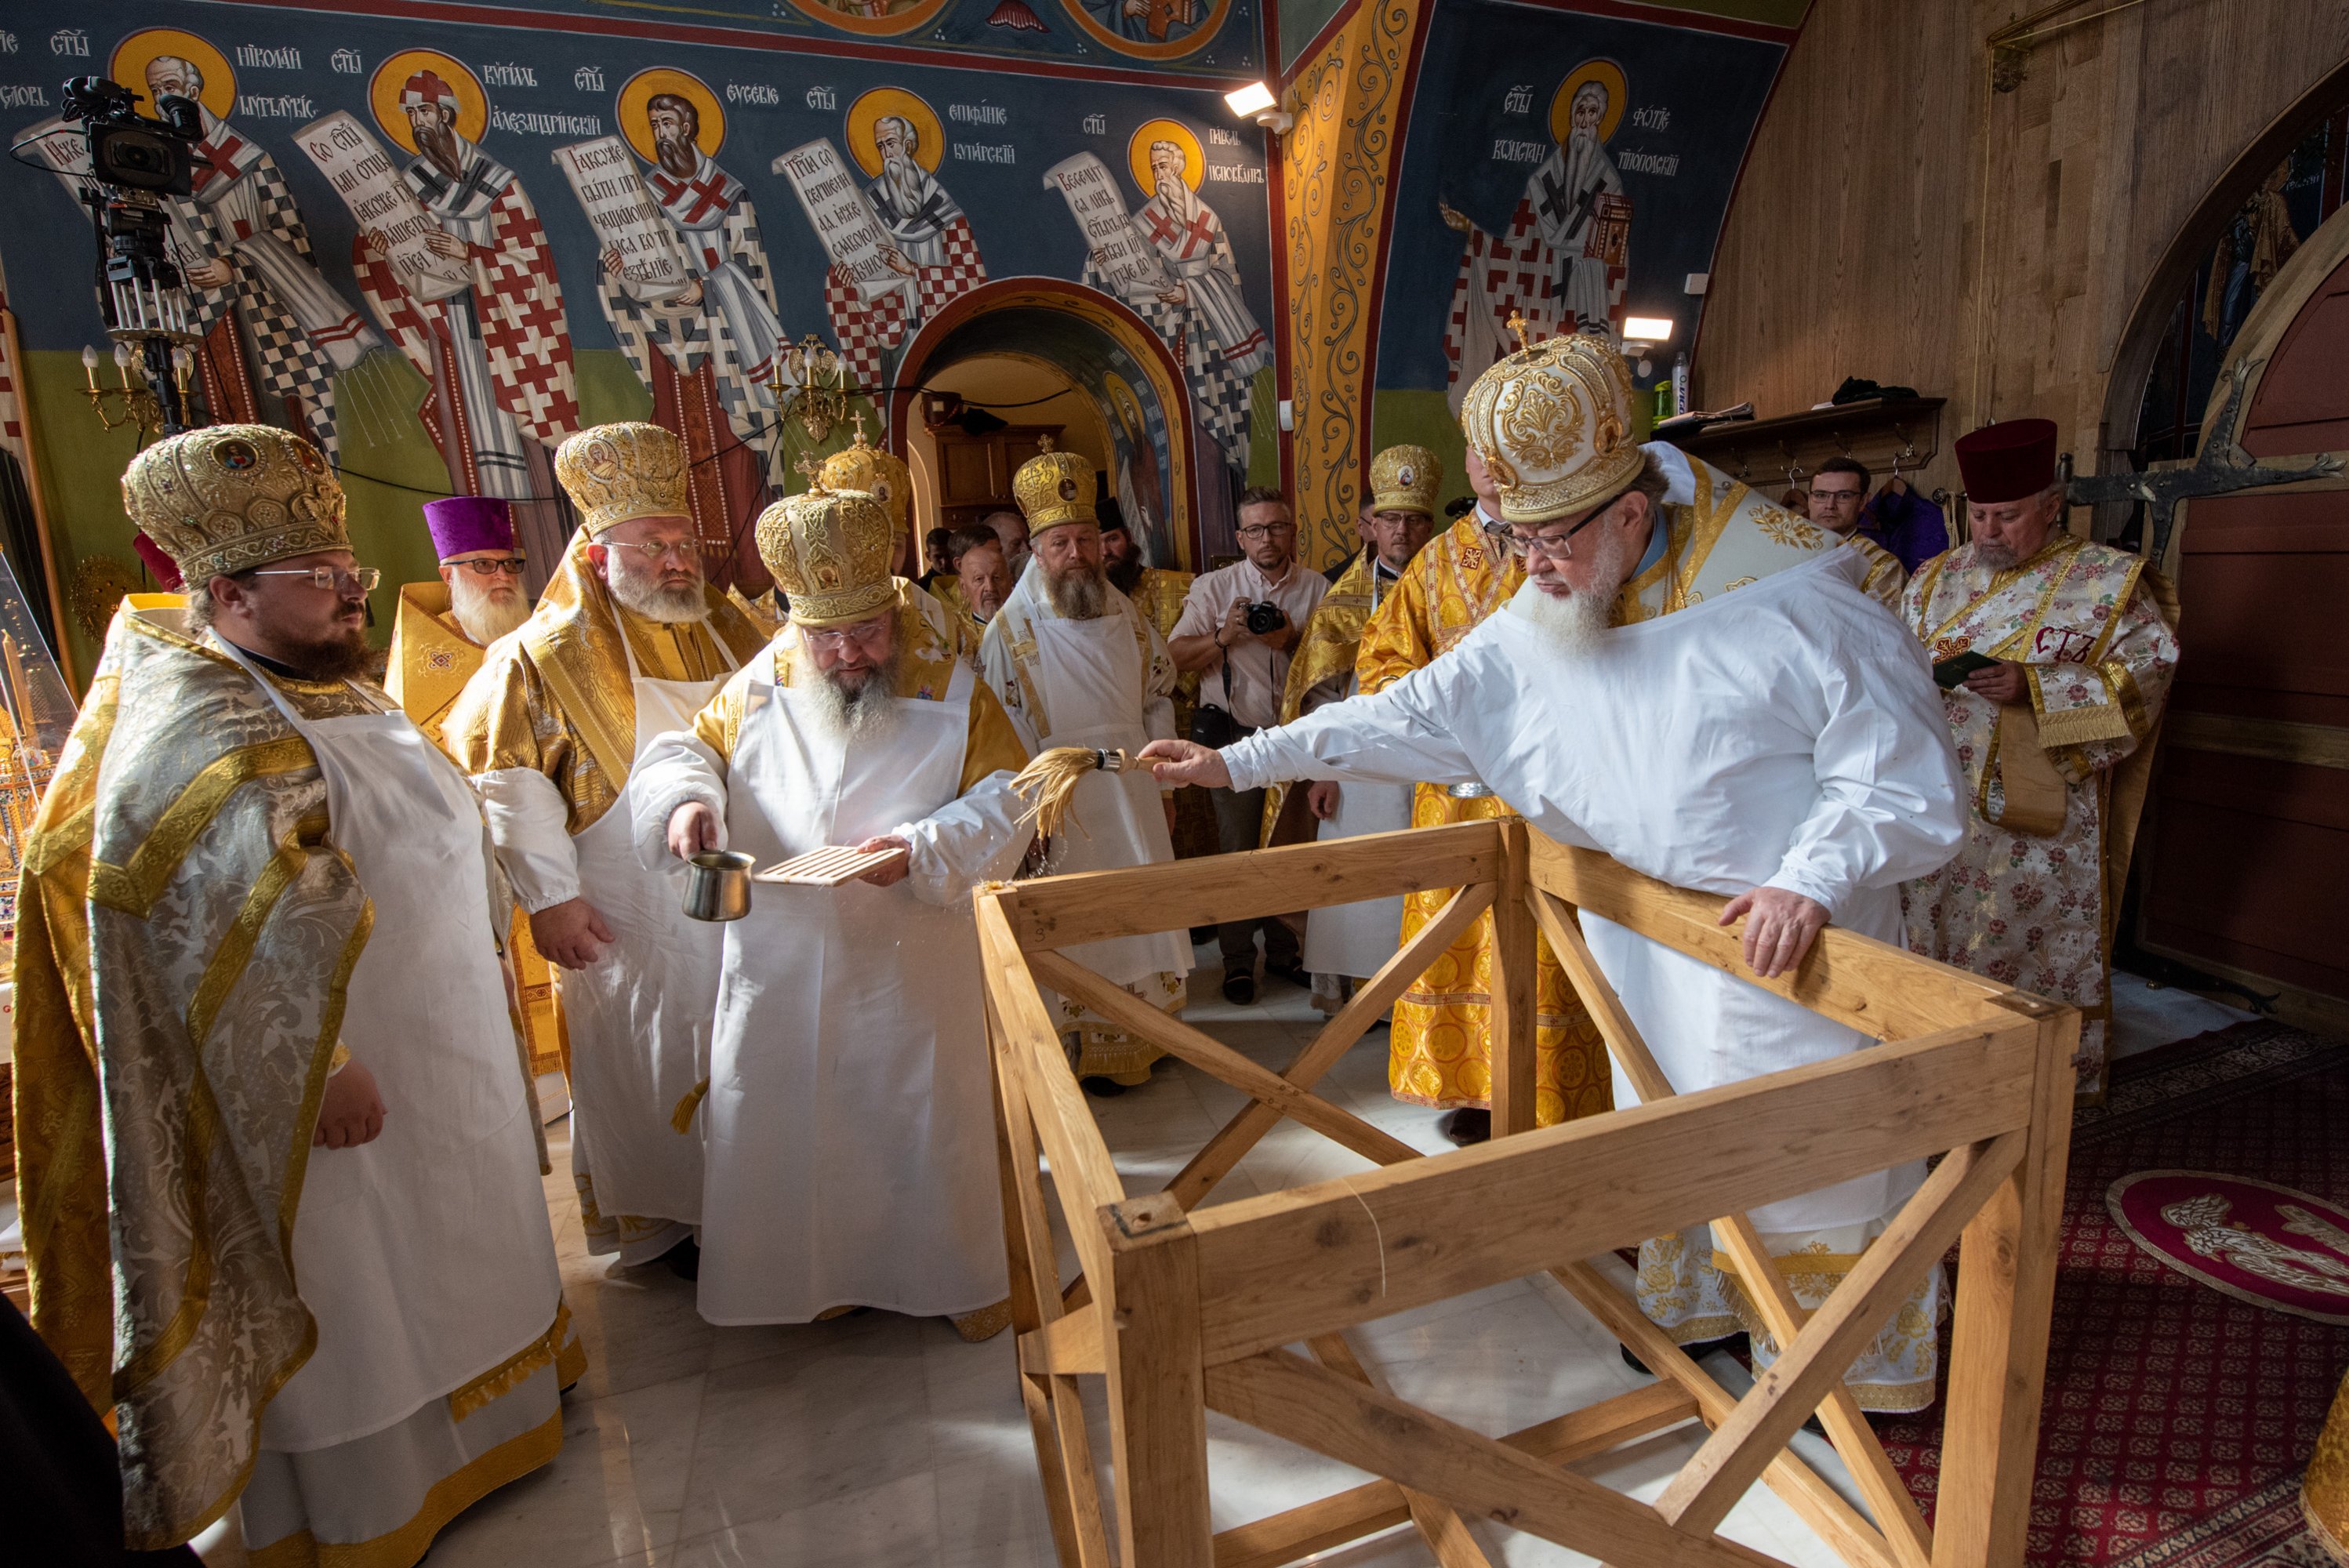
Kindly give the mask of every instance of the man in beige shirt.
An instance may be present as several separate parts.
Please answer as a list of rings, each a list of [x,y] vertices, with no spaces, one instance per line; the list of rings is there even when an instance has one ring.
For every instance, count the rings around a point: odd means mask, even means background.
[[[1253,487],[1243,493],[1237,511],[1237,536],[1245,559],[1199,577],[1192,583],[1168,646],[1178,670],[1202,674],[1193,738],[1219,744],[1278,723],[1289,655],[1330,583],[1296,560],[1297,532],[1292,511],[1277,488]],[[1308,987],[1296,932],[1278,918],[1223,923],[1218,928],[1226,999],[1241,1006],[1255,1001],[1256,931],[1263,927],[1266,972]],[[1210,790],[1222,851],[1234,852],[1257,847],[1264,791]],[[1228,723],[1213,717],[1218,709],[1229,716]]]

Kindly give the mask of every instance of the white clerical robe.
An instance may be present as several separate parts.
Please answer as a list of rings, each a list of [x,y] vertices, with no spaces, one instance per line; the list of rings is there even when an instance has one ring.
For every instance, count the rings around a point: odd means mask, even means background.
[[[1729,896],[1770,884],[1818,901],[1839,926],[1886,941],[1899,940],[1899,883],[1945,861],[1964,830],[1961,782],[1922,651],[1857,588],[1864,563],[1855,552],[1831,550],[1673,613],[1610,630],[1578,661],[1556,653],[1521,612],[1533,584],[1447,653],[1379,693],[1331,706],[1226,749],[1235,789],[1294,779],[1487,784],[1538,830],[1668,882]],[[1583,925],[1595,955],[1676,1090],[1689,1092],[1852,1052],[1869,1037],[1587,913]],[[1923,1180],[1915,1161],[1755,1209],[1751,1217],[1773,1252],[1846,1253],[1899,1208]],[[1938,1292],[1917,1311],[1929,1341]],[[1619,1070],[1616,1092],[1629,1104],[1630,1086]]]
[[[803,681],[816,678],[795,628],[786,628],[683,730],[663,735],[639,761],[631,791],[639,854],[667,860],[666,824],[679,804],[702,800],[721,814],[725,845],[769,865],[815,849],[894,834],[913,845],[908,878],[885,890],[858,881],[833,890],[759,883],[750,914],[727,925],[708,1096],[699,1107],[706,1150],[698,1308],[717,1325],[808,1322],[833,1306],[864,1305],[916,1315],[961,1315],[1003,1301],[1007,1291],[978,951],[969,903],[972,883],[1010,874],[1030,841],[1009,779],[1026,758],[1007,719],[955,648],[943,607],[906,583],[897,614],[902,658],[887,729],[849,742],[814,719]]]
[[[1062,617],[1050,604],[1041,562],[1033,562],[986,630],[978,652],[982,675],[1031,752],[1064,746],[1137,752],[1151,740],[1174,737],[1172,696],[1177,675],[1162,636],[1122,592],[1107,589],[1105,614],[1090,621]],[[1045,867],[1050,874],[1117,869],[1171,861],[1174,855],[1160,789],[1147,770],[1086,773],[1071,799],[1073,826],[1052,841]],[[1071,958],[1166,1012],[1180,1010],[1193,958],[1186,934],[1179,931],[1086,943],[1068,950]],[[1079,1074],[1139,1079],[1160,1052],[1080,1007],[1047,994],[1061,1028],[1080,1037]]]

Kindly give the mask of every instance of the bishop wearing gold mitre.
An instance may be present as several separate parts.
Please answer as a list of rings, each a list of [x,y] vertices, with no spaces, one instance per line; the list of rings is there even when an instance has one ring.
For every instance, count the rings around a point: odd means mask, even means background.
[[[1969,509],[1970,541],[1922,565],[1907,590],[1902,616],[1933,659],[1971,800],[1967,841],[1946,867],[1903,888],[1911,951],[2083,1010],[2078,1096],[2100,1103],[2106,1088],[2111,938],[2149,776],[2154,738],[2178,655],[2177,600],[2168,583],[2138,555],[2067,533],[2054,422],[2020,418],[1973,431],[1955,443]]]
[[[1873,1047],[1876,1040],[1748,982],[1792,973],[1826,922],[1882,942],[1900,932],[1899,884],[1942,862],[1963,832],[1957,768],[1924,659],[1899,625],[1860,591],[1868,562],[1821,529],[1776,509],[1740,481],[1665,445],[1635,443],[1633,380],[1620,353],[1600,338],[1571,335],[1521,348],[1481,376],[1464,400],[1462,426],[1497,493],[1506,547],[1527,579],[1501,609],[1438,658],[1376,693],[1333,704],[1211,753],[1154,746],[1174,776],[1244,789],[1286,779],[1482,781],[1523,808],[1529,827],[1661,881],[1725,896],[1723,923],[1744,919],[1742,964],[1719,969],[1585,910],[1578,918],[1591,954],[1647,1048],[1613,1075],[1618,1096],[1692,1093]],[[1749,1218],[1799,1303],[1816,1311],[1925,1181],[1920,1160],[1754,1208]],[[1641,1311],[1684,1346],[1746,1331],[1759,1371],[1779,1350],[1702,1224],[1642,1243],[1636,1284]],[[1850,1366],[1847,1379],[1863,1408],[1915,1411],[1934,1399],[1944,1275],[1936,1263]]]
[[[482,792],[501,858],[541,953],[559,966],[558,995],[570,1056],[573,1168],[590,1250],[634,1265],[678,1250],[672,1266],[690,1271],[690,1228],[700,1220],[701,1141],[690,1124],[692,1093],[707,1069],[709,1023],[716,1003],[719,934],[682,915],[679,878],[639,861],[630,842],[626,799],[636,761],[659,733],[682,727],[765,639],[704,577],[688,502],[685,452],[673,434],[652,424],[616,423],[576,433],[557,450],[556,471],[583,522],[528,622],[491,649],[444,726],[445,741]]]
[[[421,511],[440,563],[440,581],[404,584],[399,592],[384,688],[428,737],[441,744],[441,726],[492,643],[526,622],[531,609],[523,585],[525,556],[517,544],[509,502],[497,497],[452,496],[426,502]],[[527,914],[518,910],[512,923],[507,951],[513,963],[533,1072],[543,1075],[561,1070],[562,1054],[550,967],[531,941]]]
[[[1525,573],[1487,534],[1501,525],[1497,493],[1473,444],[1464,469],[1478,505],[1416,553],[1364,626],[1355,671],[1361,692],[1379,692],[1455,645],[1519,589]],[[1476,920],[1397,1001],[1391,1019],[1390,1089],[1398,1100],[1450,1109],[1444,1130],[1457,1142],[1475,1142],[1487,1135],[1490,1105],[1493,922],[1489,912]],[[1610,1106],[1607,1061],[1600,1037],[1543,940],[1537,936],[1536,1117],[1545,1126],[1607,1110]],[[1416,788],[1410,826],[1424,827],[1508,816],[1510,808],[1480,784],[1448,789],[1423,783]],[[1433,890],[1405,895],[1399,941],[1406,942],[1441,912],[1454,890]]]
[[[944,606],[890,570],[890,520],[871,494],[819,487],[768,508],[756,527],[761,555],[789,598],[792,625],[730,679],[688,728],[664,737],[639,764],[635,830],[647,858],[725,847],[771,865],[828,846],[903,851],[906,859],[837,888],[761,883],[748,915],[724,925],[724,967],[702,1123],[708,1142],[698,1308],[713,1324],[802,1323],[849,1305],[954,1318],[968,1338],[984,1338],[1008,1323],[989,1068],[969,887],[1014,871],[1030,839],[1010,782],[1028,757],[1000,704],[960,655]]]
[[[1370,465],[1371,499],[1359,521],[1366,544],[1319,603],[1294,651],[1282,695],[1281,723],[1356,694],[1359,649],[1370,618],[1430,539],[1443,478],[1441,459],[1423,446],[1401,445],[1380,451]],[[1312,1004],[1327,1013],[1341,1007],[1353,980],[1372,976],[1397,950],[1404,901],[1401,896],[1320,909],[1308,915],[1301,961],[1313,978]],[[1264,824],[1266,843],[1341,838],[1410,828],[1414,790],[1411,785],[1340,785],[1323,781],[1292,793],[1284,784],[1267,789]]]
[[[1107,578],[1094,499],[1094,467],[1081,454],[1048,449],[1016,471],[1013,489],[1030,529],[1033,562],[986,629],[979,649],[981,676],[1004,706],[1028,749],[1075,747],[1138,752],[1150,739],[1173,738],[1174,662],[1160,634]],[[1086,773],[1072,799],[1078,828],[1053,840],[1046,863],[1053,873],[1120,869],[1173,860],[1169,810],[1158,785],[1143,772]],[[1164,1012],[1178,1012],[1185,1002],[1192,954],[1186,934],[1176,932],[1111,939],[1070,949],[1070,956]],[[1061,1033],[1077,1038],[1077,1074],[1129,1087],[1145,1080],[1159,1049],[1066,998],[1050,998]]]
[[[585,1370],[564,1312],[539,1175],[534,1110],[499,968],[493,868],[481,807],[461,772],[365,676],[364,601],[378,574],[352,558],[340,488],[315,448],[275,428],[230,424],[171,437],[138,455],[122,481],[127,512],[185,574],[185,608],[123,608],[29,840],[15,969],[22,1189],[36,1325],[119,1433],[126,1533],[134,1550],[164,1550],[233,1515],[256,1562],[414,1563],[450,1518],[492,1490],[553,1460],[563,1440],[557,1388]]]

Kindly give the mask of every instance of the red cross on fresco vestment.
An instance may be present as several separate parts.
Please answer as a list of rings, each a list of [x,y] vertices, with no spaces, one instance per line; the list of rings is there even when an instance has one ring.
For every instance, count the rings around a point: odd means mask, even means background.
[[[690,191],[695,199],[692,207],[678,221],[688,225],[698,225],[714,212],[723,211],[732,202],[728,188],[730,182],[725,174],[713,167],[708,180],[678,180],[657,170],[650,171],[650,177],[664,209],[671,209]]]

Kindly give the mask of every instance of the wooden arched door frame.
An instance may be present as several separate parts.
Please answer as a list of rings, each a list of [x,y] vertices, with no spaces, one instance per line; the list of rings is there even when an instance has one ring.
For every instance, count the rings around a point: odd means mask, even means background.
[[[2242,205],[2317,122],[2349,106],[2349,60],[2344,60],[2315,83],[2248,143],[2181,224],[2139,290],[2128,323],[2116,345],[2099,426],[2099,473],[2130,471],[2130,453],[2138,446],[2138,422],[2147,389],[2178,298]],[[2229,380],[2223,366],[2218,384],[2222,396]],[[2284,282],[2281,273],[2267,293],[2274,294]],[[2237,343],[2250,332],[2249,319]]]

